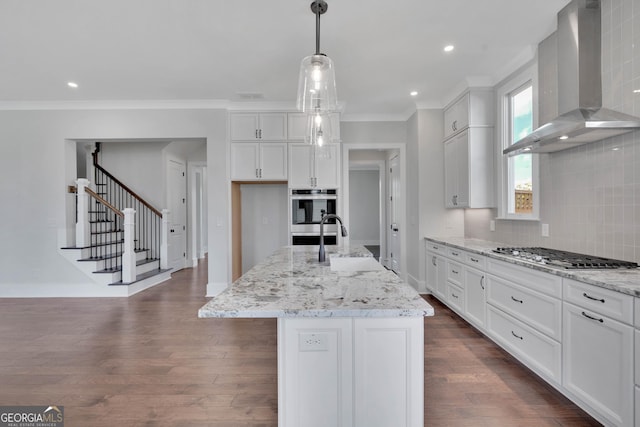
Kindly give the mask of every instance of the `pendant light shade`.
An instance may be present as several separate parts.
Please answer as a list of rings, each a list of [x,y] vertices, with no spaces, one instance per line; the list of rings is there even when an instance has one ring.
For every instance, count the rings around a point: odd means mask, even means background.
[[[305,137],[305,141],[310,144],[320,147],[329,143],[337,142],[334,136],[337,132],[334,132],[332,118],[329,113],[323,113],[318,112],[307,115],[307,133]]]
[[[337,101],[337,95],[333,62],[330,58],[322,54],[315,54],[306,57],[302,60],[300,68],[298,89],[297,96],[297,110],[307,113],[324,113],[337,111],[338,106]]]

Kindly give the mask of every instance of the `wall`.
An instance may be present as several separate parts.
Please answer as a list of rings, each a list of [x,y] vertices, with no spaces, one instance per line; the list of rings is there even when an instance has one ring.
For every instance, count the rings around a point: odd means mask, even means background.
[[[145,138],[156,139],[201,138],[207,140],[208,186],[208,198],[215,201],[210,207],[209,248],[209,284],[212,288],[226,286],[229,275],[228,243],[229,231],[228,206],[229,194],[227,164],[227,111],[222,109],[173,110],[59,110],[37,111],[0,111],[0,193],[4,199],[0,225],[0,296],[77,296],[90,294],[92,283],[58,253],[58,248],[65,245],[73,225],[67,219],[67,213],[75,210],[74,196],[66,193],[66,187],[74,183],[76,172],[76,140]]]
[[[553,154],[542,155],[540,159],[541,222],[497,220],[495,232],[489,232],[489,221],[495,217],[495,210],[467,210],[465,217],[465,235],[517,245],[543,246],[596,255],[640,262],[640,130],[628,134]],[[640,93],[633,93],[633,89],[640,89],[640,3],[632,0],[602,0],[602,44],[603,106],[640,117]],[[540,223],[549,223],[550,237],[541,237]]]
[[[349,201],[350,205],[350,217],[358,220],[351,222],[349,231],[350,237],[350,241],[355,244],[372,245],[380,245],[380,239],[380,171],[376,170],[355,170],[351,169],[349,173],[350,197]]]
[[[288,211],[289,207],[288,188],[286,184],[243,184],[240,186],[241,196],[242,247],[242,270],[243,274],[278,249],[288,244]]]

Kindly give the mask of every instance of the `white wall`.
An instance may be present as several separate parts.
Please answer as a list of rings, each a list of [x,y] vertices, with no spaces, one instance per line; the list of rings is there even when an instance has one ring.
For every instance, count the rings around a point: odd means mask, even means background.
[[[242,270],[243,274],[270,255],[279,248],[288,244],[288,211],[289,207],[288,188],[286,184],[241,184],[242,253]]]
[[[351,219],[349,232],[350,236],[350,241],[355,244],[370,245],[380,245],[380,170],[361,170],[353,169],[349,171],[349,180],[350,190],[349,194],[350,214]]]
[[[509,244],[525,246],[542,246],[583,253],[640,262],[640,166],[640,130],[630,133],[557,153],[540,156],[541,222],[497,220],[495,232],[489,232],[489,221],[495,218],[497,212],[493,209],[467,210],[465,216],[466,235]],[[602,0],[602,42],[603,106],[640,117],[640,95],[632,92],[640,86],[640,51],[637,47],[640,33],[640,6],[637,1]],[[541,237],[541,223],[549,224],[550,237]]]
[[[229,256],[228,252],[229,230],[227,151],[227,111],[215,109],[181,110],[59,110],[37,111],[0,111],[0,193],[3,199],[0,227],[0,296],[61,296],[85,294],[92,283],[58,253],[58,248],[66,243],[72,224],[67,221],[67,213],[75,209],[74,196],[66,193],[67,186],[73,184],[76,173],[76,140],[144,138],[157,139],[204,138],[207,142],[208,187],[210,207],[209,248],[209,286],[227,286],[229,274]]]

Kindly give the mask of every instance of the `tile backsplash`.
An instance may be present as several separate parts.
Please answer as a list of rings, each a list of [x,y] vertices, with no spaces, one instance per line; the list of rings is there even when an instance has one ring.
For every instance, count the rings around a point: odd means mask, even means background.
[[[540,184],[541,194],[540,221],[520,221],[496,220],[496,232],[489,231],[489,222],[498,215],[495,209],[465,210],[465,235],[515,245],[542,246],[640,262],[640,130],[627,134],[552,154],[540,155]],[[602,0],[602,68],[603,106],[640,117],[640,94],[633,90],[640,90],[640,3],[636,0]],[[549,237],[541,237],[541,223],[549,224]]]

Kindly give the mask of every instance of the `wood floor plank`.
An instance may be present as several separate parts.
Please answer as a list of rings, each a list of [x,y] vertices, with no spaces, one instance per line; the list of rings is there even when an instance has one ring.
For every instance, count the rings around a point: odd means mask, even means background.
[[[65,407],[66,425],[101,427],[117,425],[137,427],[277,427],[277,324],[275,319],[197,319],[197,310],[206,303],[207,260],[197,267],[176,272],[171,280],[127,299],[118,298],[0,299],[0,405],[58,404]],[[538,378],[505,352],[433,298],[426,298],[436,308],[436,316],[425,319],[425,426],[483,427],[594,426],[599,424]]]

